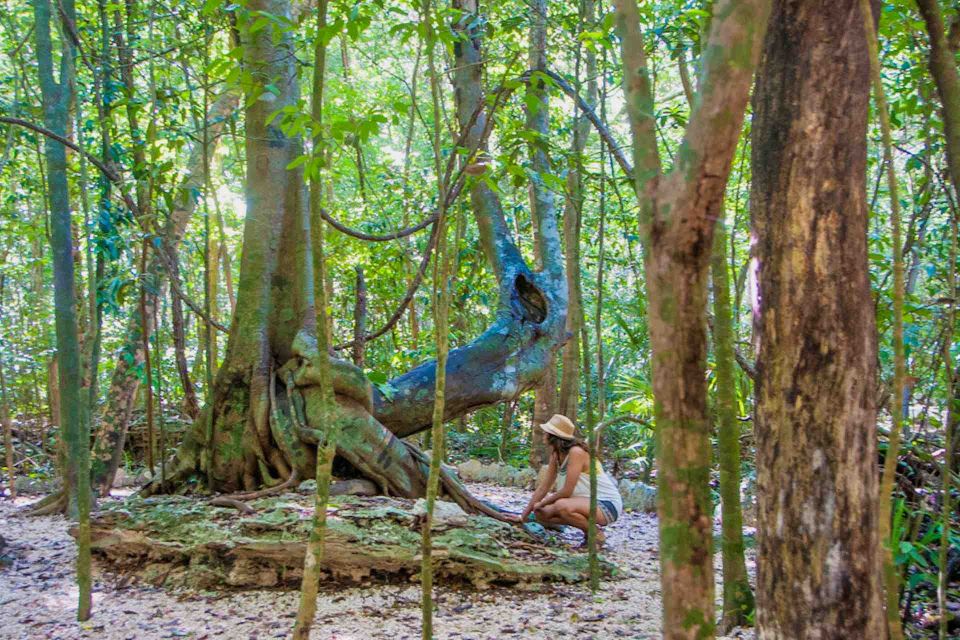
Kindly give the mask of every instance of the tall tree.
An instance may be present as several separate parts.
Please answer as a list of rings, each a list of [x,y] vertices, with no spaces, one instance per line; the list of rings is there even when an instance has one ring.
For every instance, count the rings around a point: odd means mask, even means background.
[[[657,436],[658,506],[664,635],[669,638],[712,638],[715,629],[711,502],[709,488],[711,446],[705,382],[706,352],[706,283],[715,223],[721,214],[723,195],[740,131],[769,8],[767,0],[724,0],[713,5],[713,16],[701,66],[699,88],[674,167],[664,175],[657,148],[654,104],[636,0],[616,1],[621,40],[625,90],[635,158],[634,176],[640,208],[641,237],[644,241]]]
[[[305,557],[300,603],[293,633],[294,640],[307,640],[314,621],[322,562],[324,557],[329,490],[337,443],[336,421],[331,420],[334,400],[330,363],[325,357],[317,363],[318,379],[321,398],[320,416],[325,436],[316,456],[316,488],[312,526]],[[309,177],[309,210],[313,249],[313,269],[317,276],[312,284],[317,306],[316,326],[323,327],[330,309],[324,285],[326,266],[324,251],[323,222],[321,217],[323,176],[317,167]],[[314,48],[314,64],[311,99],[311,116],[315,130],[322,133],[327,47],[330,39],[327,22],[328,1],[320,0],[317,7],[317,21]],[[317,350],[325,355],[329,348],[327,331],[316,331]],[[313,156],[323,158],[325,151],[325,139],[321,133],[314,137]]]
[[[577,103],[574,109],[575,118],[568,171],[566,181],[566,193],[563,215],[563,236],[569,304],[566,329],[569,337],[562,350],[562,368],[558,404],[559,411],[576,422],[578,410],[580,379],[580,330],[584,316],[580,260],[580,241],[584,198],[583,155],[589,138],[590,124]],[[579,83],[581,59],[585,57],[586,103],[592,109],[597,102],[597,66],[596,53],[592,47],[584,50],[578,43],[577,56],[577,79]],[[583,0],[580,4],[582,28],[592,28],[595,19],[595,4],[593,0]]]
[[[432,105],[432,129],[431,142],[437,188],[439,236],[433,272],[433,313],[437,358],[431,437],[432,448],[426,494],[425,514],[421,527],[421,604],[422,620],[421,637],[425,640],[433,640],[433,574],[432,537],[433,517],[440,481],[440,469],[444,454],[444,413],[446,370],[449,348],[449,312],[451,289],[451,259],[447,241],[448,227],[446,199],[441,150],[441,134],[442,120],[440,79],[435,60],[436,37],[434,28],[432,0],[424,0],[422,9]],[[451,250],[455,255],[459,248],[455,245]]]
[[[876,374],[877,342],[867,263],[866,130],[870,83],[867,40],[858,3],[779,1],[774,5],[754,93],[752,137],[752,218],[756,239],[760,300],[754,327],[759,340],[756,398],[756,436],[758,487],[758,533],[757,624],[760,638],[842,637],[885,638],[877,522]]]
[[[915,0],[926,25],[930,44],[928,65],[940,96],[946,143],[946,153],[951,180],[955,190],[960,190],[960,78],[953,49],[948,41],[943,18],[939,3],[935,0]]]
[[[44,140],[44,155],[47,167],[47,184],[50,201],[51,245],[53,260],[57,355],[61,404],[60,420],[62,439],[66,444],[64,476],[68,499],[68,513],[79,521],[78,536],[77,580],[79,588],[78,620],[89,619],[91,606],[90,543],[89,517],[91,502],[89,467],[89,426],[85,400],[81,398],[81,370],[74,274],[74,258],[66,149],[62,143],[48,136]],[[59,77],[54,75],[54,45],[51,35],[52,10],[50,0],[37,0],[34,4],[36,50],[45,128],[59,136],[66,138],[69,118],[69,110],[74,91],[74,65],[76,50],[69,36],[61,38]],[[73,0],[63,0],[58,6],[61,19],[60,33],[65,35],[73,32],[76,15]]]
[[[723,580],[723,610],[722,623],[724,631],[747,623],[754,609],[754,598],[749,583],[745,562],[740,493],[741,462],[740,429],[737,417],[737,397],[735,373],[735,333],[730,295],[728,264],[726,259],[727,235],[722,219],[717,226],[711,259],[711,274],[714,312],[713,329],[716,384],[716,410],[722,522],[722,540],[721,545]]]
[[[887,630],[891,640],[902,640],[903,632],[900,616],[900,573],[895,564],[896,549],[891,530],[893,497],[895,477],[898,466],[900,442],[903,426],[904,385],[906,372],[904,341],[904,266],[902,244],[900,201],[893,157],[893,147],[890,122],[885,94],[882,82],[874,15],[869,0],[860,0],[859,4],[868,46],[869,63],[875,103],[881,130],[884,163],[890,202],[893,275],[893,335],[894,369],[891,399],[891,426],[880,485],[878,522],[880,541],[883,546],[883,568],[885,587]]]
[[[953,211],[951,222],[951,245],[948,272],[948,295],[954,302],[949,307],[946,314],[947,330],[943,348],[948,402],[944,431],[944,460],[942,465],[941,532],[939,559],[938,601],[940,616],[939,637],[946,640],[948,631],[947,599],[948,573],[947,568],[951,512],[951,474],[956,461],[958,415],[960,417],[960,397],[957,393],[958,372],[954,370],[951,349],[952,338],[955,334],[957,289],[955,281],[957,230],[957,212]],[[948,39],[940,4],[934,0],[917,0],[917,4],[926,25],[930,44],[928,65],[940,98],[946,144],[946,156],[954,195],[960,195],[960,78],[955,57],[956,49]]]
[[[533,135],[529,146],[531,177],[528,191],[532,220],[539,220],[547,216],[555,217],[555,195],[547,183],[547,177],[551,171],[551,162],[548,155],[547,142],[549,138],[549,98],[544,78],[536,73],[547,69],[547,0],[530,0],[531,21],[529,49],[529,68],[535,72],[527,86],[526,112],[526,126]],[[548,462],[549,453],[545,443],[539,435],[539,424],[547,422],[558,409],[557,371],[555,359],[552,355],[540,383],[535,387],[534,408],[530,452],[531,467],[538,469]],[[552,249],[542,235],[539,225],[534,224],[534,253],[538,269],[542,269],[544,252]]]

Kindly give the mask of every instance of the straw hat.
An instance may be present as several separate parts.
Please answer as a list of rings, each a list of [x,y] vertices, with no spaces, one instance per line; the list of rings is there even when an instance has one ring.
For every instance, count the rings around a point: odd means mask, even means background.
[[[549,434],[568,440],[573,440],[576,428],[573,422],[565,416],[560,414],[555,414],[550,418],[548,422],[539,425],[542,430]]]

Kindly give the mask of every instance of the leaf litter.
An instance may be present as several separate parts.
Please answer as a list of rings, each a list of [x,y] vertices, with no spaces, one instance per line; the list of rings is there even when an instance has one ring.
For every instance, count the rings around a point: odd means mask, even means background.
[[[300,594],[291,590],[199,591],[158,587],[106,572],[95,574],[92,619],[81,624],[75,620],[77,592],[74,580],[75,544],[67,532],[70,522],[62,516],[26,517],[18,513],[30,500],[0,503],[0,530],[5,533],[4,564],[0,566],[0,640],[66,639],[143,640],[182,638],[205,640],[214,638],[260,640],[289,637]],[[661,618],[657,547],[657,523],[654,515],[627,512],[608,531],[604,555],[619,565],[623,578],[603,582],[595,596],[585,586],[562,584],[528,585],[522,588],[492,587],[482,590],[435,585],[435,637],[455,640],[491,640],[503,637],[604,639],[608,638],[659,639]],[[420,636],[419,587],[418,583],[365,585],[320,591],[313,640],[417,640]],[[520,512],[529,496],[523,490],[473,482],[469,487],[479,497]],[[579,543],[580,533],[569,529],[560,535],[571,544]],[[752,630],[737,630],[727,637],[753,640]],[[748,552],[748,571],[753,575],[754,557]],[[716,559],[716,576],[720,575],[719,554]]]

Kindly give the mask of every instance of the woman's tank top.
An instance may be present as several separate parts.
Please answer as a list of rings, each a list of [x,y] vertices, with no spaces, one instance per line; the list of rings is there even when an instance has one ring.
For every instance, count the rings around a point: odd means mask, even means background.
[[[613,502],[618,512],[622,513],[622,498],[616,485],[612,479],[604,470],[599,461],[595,459],[594,462],[597,474],[597,499]],[[589,471],[580,473],[572,495],[574,497],[590,497],[590,482]],[[554,490],[559,491],[564,485],[566,481],[566,470],[569,454],[559,468]]]

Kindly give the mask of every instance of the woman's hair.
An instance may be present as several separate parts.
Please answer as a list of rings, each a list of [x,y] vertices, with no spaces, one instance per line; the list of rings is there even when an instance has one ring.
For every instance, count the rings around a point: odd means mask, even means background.
[[[567,439],[559,437],[553,434],[548,433],[548,444],[553,451],[558,457],[558,462],[563,455],[569,452],[572,447],[579,446],[589,453],[589,448],[585,441],[575,437],[571,439]]]

